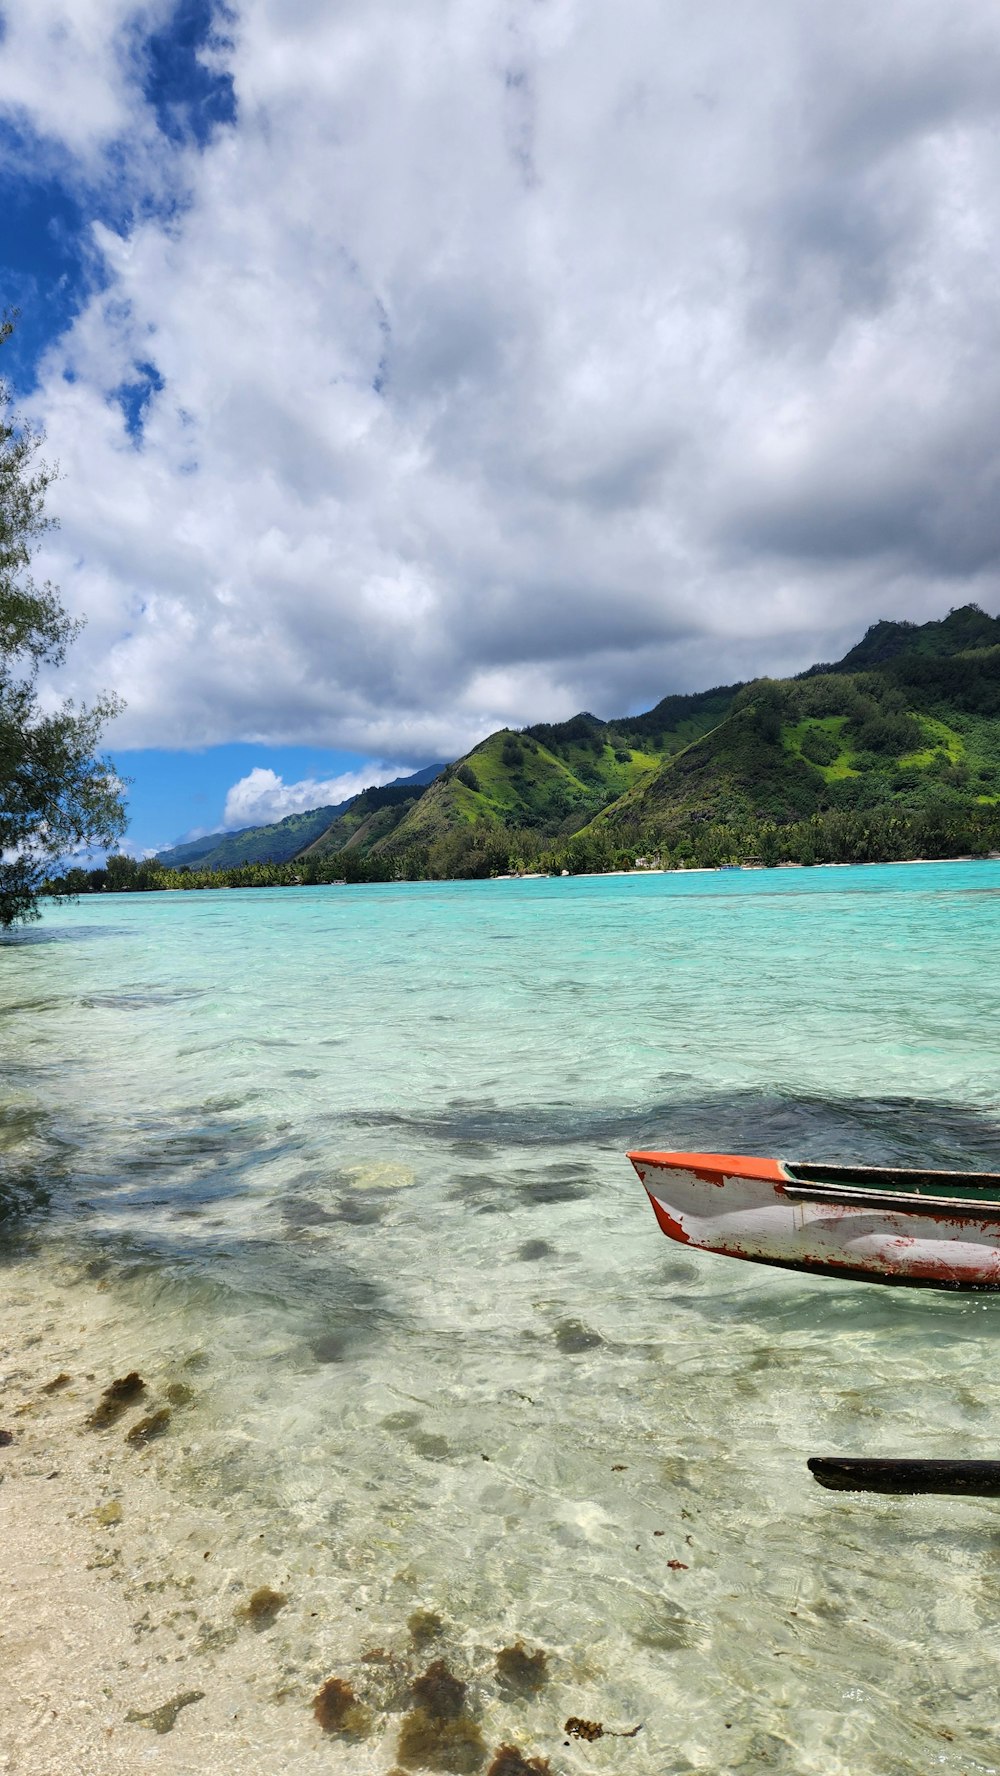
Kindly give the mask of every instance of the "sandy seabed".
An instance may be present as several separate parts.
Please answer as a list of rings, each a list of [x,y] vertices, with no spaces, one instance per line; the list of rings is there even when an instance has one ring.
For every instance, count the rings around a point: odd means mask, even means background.
[[[29,1256],[0,1268],[0,1542],[4,1596],[0,1619],[0,1776],[132,1776],[148,1767],[170,1776],[337,1776],[401,1776],[400,1734],[413,1706],[412,1679],[450,1648],[417,1640],[414,1622],[442,1622],[419,1607],[400,1646],[365,1650],[357,1615],[333,1619],[321,1577],[325,1549],[316,1543],[313,1567],[294,1524],[246,1530],[236,1474],[223,1471],[219,1505],[184,1486],[184,1467],[206,1459],[199,1440],[213,1410],[211,1365],[197,1352],[181,1363],[164,1348],[163,1328],[77,1262]],[[523,1700],[505,1703],[469,1664],[455,1675],[469,1680],[474,1716],[464,1720],[480,1747],[472,1762],[432,1762],[431,1768],[484,1770],[503,1744],[543,1758],[562,1737],[557,1701],[543,1709],[545,1745],[536,1742],[541,1719],[527,1719]],[[321,1727],[313,1710],[318,1693],[331,1677],[356,1688],[364,1727],[356,1733]],[[133,1352],[143,1381],[110,1424],[91,1423],[110,1384],[129,1372],[122,1353]],[[589,1745],[560,1751],[560,1769],[578,1769]],[[170,1415],[159,1436],[144,1437],[142,1429],[157,1413]],[[362,1592],[348,1588],[344,1607],[363,1615]]]
[[[385,1772],[394,1764],[394,1736],[352,1744],[323,1733],[311,1713],[316,1688],[337,1666],[302,1670],[295,1649],[315,1636],[316,1599],[292,1593],[272,1621],[256,1627],[245,1609],[256,1588],[284,1589],[280,1554],[247,1547],[241,1571],[231,1564],[231,1542],[217,1513],[178,1498],[162,1477],[163,1443],[130,1444],[127,1433],[163,1402],[169,1379],[144,1362],[145,1391],[113,1425],[95,1430],[87,1421],[112,1377],[92,1367],[104,1324],[116,1316],[110,1293],[75,1278],[56,1312],[50,1292],[36,1289],[30,1261],[0,1273],[0,1529],[4,1595],[0,1621],[0,1771],[9,1776],[133,1776],[137,1770],[258,1776],[343,1770]],[[185,1437],[183,1407],[171,1411],[170,1442]]]

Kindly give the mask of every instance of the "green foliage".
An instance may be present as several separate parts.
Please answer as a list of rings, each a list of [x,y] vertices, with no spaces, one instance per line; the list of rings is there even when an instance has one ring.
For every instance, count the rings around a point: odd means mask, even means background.
[[[234,867],[244,862],[283,861],[291,859],[319,837],[348,803],[293,814],[277,822],[246,828],[236,832],[221,832],[207,835],[200,840],[187,842],[159,853],[159,860],[166,868],[193,867],[216,869]]]
[[[396,785],[387,785],[366,790],[333,812],[334,817],[313,839],[294,854],[303,859],[338,854],[348,848],[372,844],[391,833],[425,792],[424,784],[405,783]],[[273,856],[273,861],[284,861],[293,853]]]
[[[810,762],[820,766],[829,766],[838,758],[841,748],[838,738],[826,728],[817,724],[809,727],[803,735],[800,744],[800,752]]]
[[[525,729],[525,734],[533,738],[550,751],[559,754],[567,747],[578,746],[593,746],[602,744],[603,723],[585,711],[561,723],[553,724],[539,723]]]
[[[547,846],[534,830],[507,831],[490,824],[467,825],[444,835],[430,846],[413,847],[395,855],[354,852],[292,864],[258,864],[225,871],[165,870],[157,863],[112,856],[103,870],[72,869],[49,883],[47,891],[56,894],[296,887],[335,882],[357,883],[487,877],[530,870],[573,875],[635,868],[637,858],[666,869],[759,865],[889,862],[917,857],[942,858],[985,855],[1000,850],[1000,806],[937,802],[912,811],[891,807],[831,809],[797,821],[781,823],[745,813],[729,820],[648,826],[625,843],[607,826],[592,825],[562,843]]]
[[[587,713],[562,723],[494,734],[440,774],[424,794],[408,786],[364,793],[293,861],[208,871],[194,859],[180,871],[111,858],[105,871],[71,872],[52,886],[63,892],[277,886],[476,877],[538,871],[573,874],[632,868],[638,859],[667,868],[885,861],[915,856],[952,857],[1000,850],[1000,646],[923,649],[924,628],[901,626],[907,647],[851,673],[832,667],[792,680],[768,680],[665,699],[647,714],[606,723]],[[944,620],[948,645],[995,622],[971,608]]]
[[[113,843],[125,828],[121,788],[108,763],[95,756],[104,725],[121,707],[116,699],[104,696],[90,709],[67,702],[54,711],[43,711],[36,684],[41,665],[59,666],[78,629],[62,608],[55,587],[35,585],[30,569],[34,546],[54,522],[45,515],[45,500],[55,472],[38,457],[42,438],[12,413],[9,387],[0,381],[0,928],[36,916],[38,895],[53,863],[78,846]],[[0,345],[11,336],[12,320],[0,324]]]
[[[716,726],[730,713],[735,696],[742,687],[738,685],[715,687],[707,691],[688,695],[674,694],[664,698],[648,712],[616,720],[613,725],[624,744],[637,744],[657,754],[677,752]]]
[[[920,625],[911,622],[882,620],[871,626],[864,637],[836,666],[813,670],[851,673],[871,667],[882,667],[908,656],[937,662],[955,655],[1000,645],[1000,619],[991,617],[972,603],[952,610],[944,620]]]
[[[870,753],[879,756],[897,756],[916,751],[921,744],[923,736],[920,724],[913,715],[905,712],[887,712],[874,707],[871,712],[848,723],[847,734],[857,753]]]

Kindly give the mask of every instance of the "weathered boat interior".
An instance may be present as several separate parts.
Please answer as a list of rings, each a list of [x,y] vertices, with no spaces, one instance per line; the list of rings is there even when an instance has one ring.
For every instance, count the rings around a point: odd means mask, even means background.
[[[918,1193],[954,1197],[968,1193],[1000,1199],[1000,1174],[959,1172],[946,1170],[920,1170],[827,1164],[783,1162],[785,1172],[796,1181],[830,1184],[856,1185],[861,1188],[895,1191],[904,1194]]]

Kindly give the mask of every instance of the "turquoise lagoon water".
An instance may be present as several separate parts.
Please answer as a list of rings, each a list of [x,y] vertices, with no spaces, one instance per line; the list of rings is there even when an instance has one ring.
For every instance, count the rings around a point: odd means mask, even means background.
[[[554,1771],[984,1772],[1000,1766],[995,1698],[1000,1652],[1000,1507],[983,1501],[858,1499],[821,1492],[804,1468],[810,1452],[1000,1455],[1000,1301],[816,1280],[682,1251],[661,1237],[623,1152],[631,1144],[1000,1170],[1000,862],[111,897],[47,909],[42,924],[0,946],[0,1100],[8,1271],[59,1301],[98,1278],[111,1305],[93,1371],[170,1363],[197,1382],[188,1433],[156,1446],[165,1480],[224,1524],[216,1561],[234,1573],[251,1543],[278,1550],[289,1595],[282,1656],[307,1676],[372,1645],[402,1646],[413,1609],[441,1614],[448,1655],[473,1676],[511,1639],[549,1650],[550,1686],[496,1728],[552,1758]],[[561,1723],[569,1713],[644,1730],[636,1739],[564,1746]],[[386,1770],[388,1739],[351,1752],[351,1768]]]

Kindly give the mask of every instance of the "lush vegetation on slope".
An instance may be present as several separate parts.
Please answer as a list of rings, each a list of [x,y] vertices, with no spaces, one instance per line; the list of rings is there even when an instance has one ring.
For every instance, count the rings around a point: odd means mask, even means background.
[[[1000,647],[934,661],[917,655],[881,673],[825,674],[787,681],[758,680],[737,693],[730,714],[711,733],[662,766],[656,774],[597,818],[625,837],[657,827],[662,839],[690,823],[758,818],[786,825],[817,813],[955,807],[995,801],[1000,794]]]
[[[882,620],[871,626],[862,639],[834,666],[813,666],[804,677],[827,672],[853,672],[883,667],[903,656],[942,659],[961,653],[1000,645],[1000,618],[991,617],[974,604],[953,609],[944,619],[919,625],[912,622]]]
[[[281,821],[224,833],[216,832],[158,853],[157,862],[165,868],[229,869],[250,862],[287,861],[315,840],[349,803],[343,803],[290,815]]]
[[[390,833],[426,792],[425,786],[416,783],[383,786],[366,790],[336,811],[336,816],[311,843],[298,854],[303,857],[322,858],[351,847],[365,846]]]
[[[443,767],[439,764],[432,764],[409,776],[338,803],[292,814],[279,821],[229,832],[216,832],[160,852],[156,859],[157,864],[168,869],[228,870],[250,864],[288,861],[317,844],[322,844],[341,816],[349,813],[366,797],[383,797],[390,802],[396,794],[397,800],[414,799]],[[360,821],[350,822],[348,833],[353,833]],[[338,849],[337,839],[325,849]]]
[[[736,687],[726,687],[709,692],[668,698],[647,714],[606,722],[586,712],[559,724],[538,724],[519,732],[504,729],[488,737],[461,761],[446,769],[422,800],[392,834],[374,843],[371,850],[396,855],[415,849],[434,853],[444,873],[464,873],[458,865],[466,848],[480,849],[476,832],[492,828],[515,835],[517,855],[537,850],[539,840],[565,838],[586,825],[596,814],[647,782],[667,759],[717,723],[730,708]]]
[[[364,792],[292,861],[213,874],[201,860],[182,874],[114,859],[94,886],[185,887],[489,876],[534,870],[573,872],[633,867],[638,857],[668,867],[889,860],[923,855],[942,857],[1000,852],[1000,622],[971,606],[928,625],[877,623],[843,661],[787,680],[764,679],[694,695],[668,697],[647,713],[606,723],[586,712],[566,722],[492,734],[417,795],[407,786]]]

